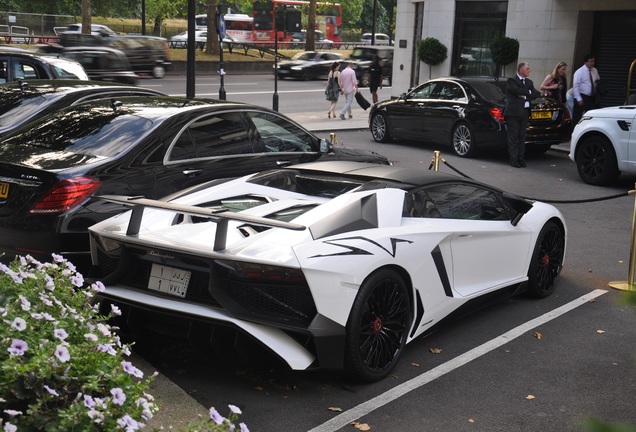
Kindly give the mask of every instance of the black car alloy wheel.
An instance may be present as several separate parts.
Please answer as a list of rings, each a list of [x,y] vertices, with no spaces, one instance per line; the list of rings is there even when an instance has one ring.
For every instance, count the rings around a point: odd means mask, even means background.
[[[399,275],[393,271],[385,269],[372,274],[361,286],[353,305],[346,329],[346,355],[345,362],[347,369],[355,378],[368,382],[377,381],[387,376],[396,364],[405,346],[411,318],[407,286]]]
[[[539,298],[545,297],[551,294],[554,290],[554,284],[562,266],[565,248],[565,237],[562,228],[553,221],[548,221],[544,226],[539,234],[531,259],[528,275],[528,292],[531,296]]]
[[[585,139],[580,143],[576,153],[577,170],[580,176],[586,183],[594,185],[606,185],[610,184],[617,179],[620,174],[617,164],[617,158],[611,143],[605,136],[592,136]]]

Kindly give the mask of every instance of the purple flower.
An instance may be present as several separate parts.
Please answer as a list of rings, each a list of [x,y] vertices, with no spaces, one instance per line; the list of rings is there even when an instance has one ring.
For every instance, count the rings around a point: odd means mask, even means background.
[[[112,348],[112,344],[100,344],[96,347],[99,351],[107,353],[114,356],[115,355],[117,355],[117,353],[113,347]]]
[[[123,370],[129,374],[139,378],[143,378],[143,372],[134,366],[131,362],[123,361],[122,364]]]
[[[226,419],[219,414],[214,408],[210,408],[210,419],[216,423],[217,425],[221,425]]]
[[[78,273],[79,274],[75,274],[71,279],[72,284],[76,286],[77,287],[82,287],[84,283],[84,280],[82,275]]]
[[[20,411],[9,409],[7,409],[3,411],[11,417],[9,418],[14,418],[15,416],[23,414],[22,411]]]
[[[11,327],[19,331],[22,331],[26,329],[27,325],[26,326],[26,321],[22,318],[18,317],[16,318],[15,318],[11,325]]]
[[[97,292],[102,292],[105,290],[105,286],[104,285],[101,281],[94,282],[91,286],[92,289]]]
[[[94,399],[89,395],[84,395],[84,406],[88,408],[94,408],[96,404],[95,403]]]
[[[48,393],[55,396],[59,396],[59,393],[53,389],[46,385],[44,385],[45,391],[46,389]]]
[[[113,304],[111,304],[111,310],[112,314],[116,316],[120,316],[122,313],[120,309],[120,308]]]
[[[52,256],[54,261],[60,263],[64,261],[64,260],[63,256],[56,254],[53,253]]]
[[[66,361],[70,360],[70,355],[68,350],[65,346],[61,345],[57,345],[55,352],[55,356],[57,357],[59,361],[64,362],[68,362]]]
[[[22,310],[27,311],[29,311],[31,307],[31,303],[25,297],[21,295],[19,295],[19,297],[21,305]]]
[[[122,406],[126,400],[126,396],[123,390],[122,389],[117,387],[118,388],[113,388],[110,392],[113,396],[113,402],[114,404]]]
[[[6,423],[4,426],[4,432],[17,432],[17,426],[14,425],[10,423]]]
[[[65,340],[68,336],[67,332],[63,329],[55,329],[54,332],[55,337],[61,340]]]
[[[98,338],[95,334],[89,333],[87,333],[83,336],[88,340],[94,342],[98,340]]]
[[[135,420],[127,414],[121,418],[117,420],[117,422],[126,432],[139,430],[140,428],[140,424]]]
[[[20,356],[24,354],[28,349],[28,346],[26,342],[22,340],[18,339],[13,339],[11,346],[8,349],[10,355],[13,356]]]
[[[249,430],[247,426],[243,423],[241,423],[239,424],[240,430],[242,432],[249,432]]]

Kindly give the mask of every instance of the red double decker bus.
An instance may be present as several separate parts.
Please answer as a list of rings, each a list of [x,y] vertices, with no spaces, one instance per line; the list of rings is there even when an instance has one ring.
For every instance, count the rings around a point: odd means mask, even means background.
[[[274,42],[276,32],[279,41],[290,41],[294,39],[294,33],[298,33],[307,26],[307,15],[310,1],[294,0],[254,0],[253,9],[254,29],[252,35],[254,42]],[[325,38],[337,43],[342,41],[342,20],[341,5],[337,3],[319,3],[317,5],[315,28],[323,33]],[[301,29],[287,24],[301,22]]]

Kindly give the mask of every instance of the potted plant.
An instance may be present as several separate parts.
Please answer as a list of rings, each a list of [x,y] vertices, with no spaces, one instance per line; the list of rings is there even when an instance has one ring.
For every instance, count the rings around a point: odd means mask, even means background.
[[[431,77],[431,71],[432,67],[441,63],[447,58],[447,47],[441,43],[437,38],[429,37],[419,41],[417,48],[417,55],[419,60],[429,65],[429,80]]]

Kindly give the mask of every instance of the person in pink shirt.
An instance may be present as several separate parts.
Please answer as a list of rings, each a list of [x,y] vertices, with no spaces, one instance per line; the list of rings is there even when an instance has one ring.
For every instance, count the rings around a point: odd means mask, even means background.
[[[348,118],[352,119],[352,114],[351,107],[355,94],[358,90],[358,83],[355,72],[352,67],[352,63],[350,61],[344,70],[340,73],[339,82],[341,93],[345,95],[345,103],[340,115],[340,119],[345,120],[345,114],[348,114]]]

